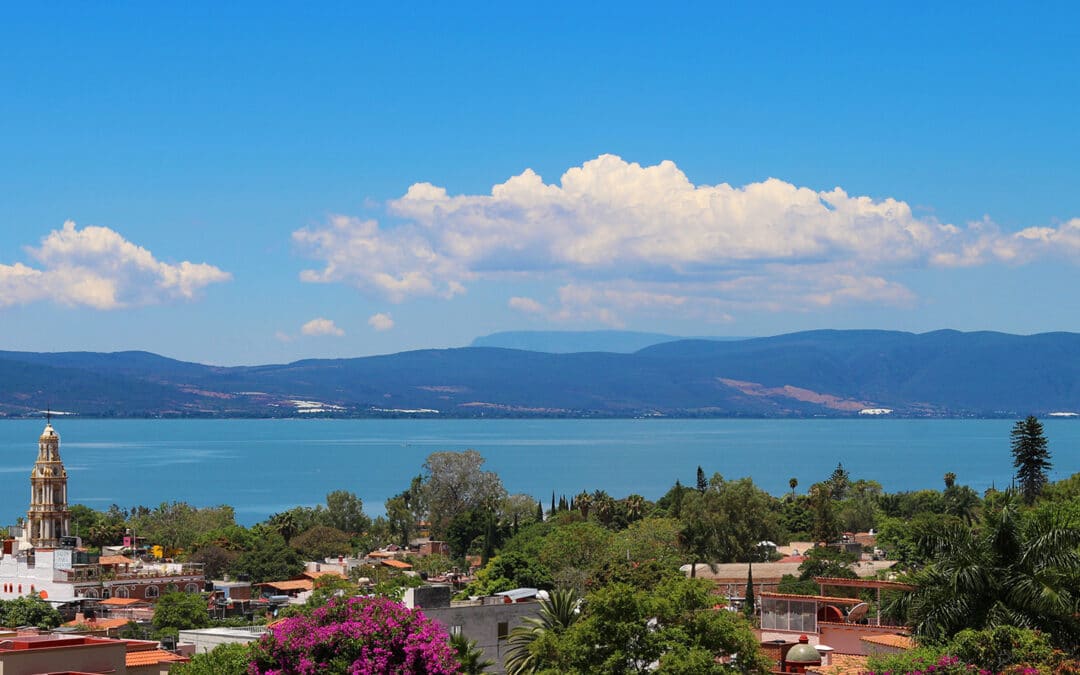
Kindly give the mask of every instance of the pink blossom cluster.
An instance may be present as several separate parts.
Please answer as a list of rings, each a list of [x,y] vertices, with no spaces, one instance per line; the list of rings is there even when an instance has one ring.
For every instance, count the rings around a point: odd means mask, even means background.
[[[417,610],[411,610],[386,598],[352,598],[345,600],[336,598],[307,615],[289,618],[276,625],[256,644],[248,670],[249,675],[313,675],[331,673],[355,675],[449,675],[460,671],[456,653],[450,646],[444,630]]]

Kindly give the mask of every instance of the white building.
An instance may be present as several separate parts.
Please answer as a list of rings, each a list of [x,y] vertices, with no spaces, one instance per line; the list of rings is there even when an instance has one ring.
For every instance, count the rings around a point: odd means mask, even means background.
[[[188,592],[201,592],[204,582],[201,566],[154,563],[120,557],[98,557],[78,548],[78,539],[69,536],[70,514],[67,501],[67,475],[59,454],[60,437],[49,422],[39,439],[38,457],[30,476],[31,493],[25,526],[14,530],[4,541],[0,557],[0,599],[8,600],[35,593],[57,605],[84,599],[102,599],[112,597],[144,599],[152,602],[163,593],[173,589]]]

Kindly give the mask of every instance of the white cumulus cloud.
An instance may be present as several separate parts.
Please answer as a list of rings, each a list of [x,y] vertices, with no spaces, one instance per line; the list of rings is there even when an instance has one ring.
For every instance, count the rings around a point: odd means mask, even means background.
[[[377,331],[387,331],[393,328],[395,324],[394,321],[390,315],[385,313],[377,313],[368,318],[368,325]]]
[[[819,191],[773,178],[739,187],[727,184],[695,185],[671,160],[645,167],[613,155],[604,155],[566,171],[557,183],[547,183],[531,169],[492,187],[490,194],[450,195],[445,188],[417,182],[387,208],[404,223],[387,228],[374,221],[335,215],[325,226],[299,230],[292,235],[299,248],[322,266],[302,273],[305,282],[344,282],[395,302],[423,296],[455,296],[472,284],[524,276],[554,280],[561,286],[550,299],[510,298],[508,305],[515,310],[571,320],[589,318],[617,325],[625,314],[653,311],[726,319],[729,309],[742,307],[804,309],[850,303],[912,304],[917,299],[909,289],[887,277],[897,270],[923,266],[959,267],[992,262],[1022,264],[1043,255],[1080,255],[1080,218],[1058,227],[1040,227],[1007,234],[987,219],[959,226],[916,215],[905,201],[848,194],[843,188]]]
[[[231,279],[231,275],[212,265],[185,261],[173,264],[160,261],[148,250],[126,240],[120,234],[106,227],[88,226],[79,230],[73,221],[67,221],[61,228],[48,234],[37,248],[26,249],[36,265],[29,266],[20,262],[0,265],[0,307],[30,303],[47,299],[68,306],[85,306],[105,310],[162,303],[172,300],[191,300],[206,286]]]
[[[547,309],[539,302],[531,298],[518,296],[513,296],[508,301],[508,307],[527,314],[543,314]]]
[[[307,322],[301,328],[301,334],[308,336],[333,336],[340,337],[345,335],[345,331],[337,326],[333,320],[320,317]]]

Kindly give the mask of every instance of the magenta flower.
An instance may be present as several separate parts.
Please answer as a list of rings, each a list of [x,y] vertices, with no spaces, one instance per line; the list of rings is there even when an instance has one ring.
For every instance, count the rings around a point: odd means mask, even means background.
[[[412,610],[385,598],[352,598],[347,600],[335,599],[308,615],[289,618],[274,626],[256,645],[248,671],[249,675],[313,675],[336,673],[351,675],[449,675],[459,672],[455,651],[449,646],[447,633],[417,610]]]

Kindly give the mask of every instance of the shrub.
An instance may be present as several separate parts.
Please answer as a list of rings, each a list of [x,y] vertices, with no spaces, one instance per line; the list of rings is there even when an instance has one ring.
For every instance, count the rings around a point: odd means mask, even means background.
[[[351,675],[392,675],[421,674],[446,675],[458,672],[456,653],[449,645],[447,633],[419,611],[411,610],[386,598],[351,598],[346,600],[336,599],[307,615],[288,618],[277,625],[253,647],[250,675],[347,673]]]

